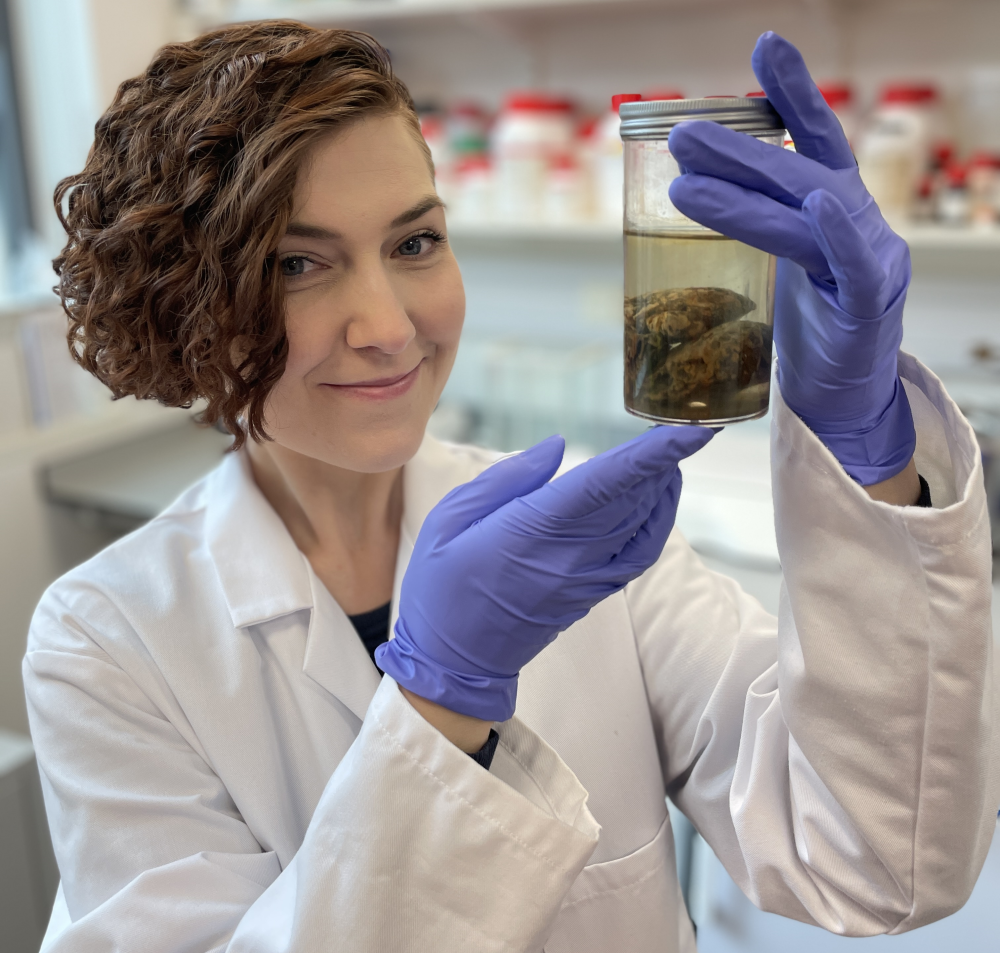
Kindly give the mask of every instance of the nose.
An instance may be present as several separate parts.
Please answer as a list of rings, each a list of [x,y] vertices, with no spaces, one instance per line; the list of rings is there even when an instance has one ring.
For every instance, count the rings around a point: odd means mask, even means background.
[[[381,263],[365,269],[363,274],[359,274],[355,290],[355,299],[346,331],[347,344],[354,349],[375,348],[387,354],[401,353],[415,337],[416,330]]]

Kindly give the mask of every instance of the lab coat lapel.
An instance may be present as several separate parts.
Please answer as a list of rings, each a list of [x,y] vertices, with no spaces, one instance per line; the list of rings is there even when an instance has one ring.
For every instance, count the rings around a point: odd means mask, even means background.
[[[369,705],[380,682],[380,676],[351,622],[309,566],[309,580],[312,591],[312,607],[302,670],[328,692],[336,697],[363,721]]]
[[[349,708],[359,719],[363,719],[380,681],[380,676],[347,616],[306,562],[312,593],[312,608],[304,662],[304,672]],[[436,503],[453,488],[473,478],[496,458],[495,454],[469,447],[451,448],[426,435],[417,453],[404,469],[404,507],[392,597],[390,638],[397,618],[401,584],[423,521]]]

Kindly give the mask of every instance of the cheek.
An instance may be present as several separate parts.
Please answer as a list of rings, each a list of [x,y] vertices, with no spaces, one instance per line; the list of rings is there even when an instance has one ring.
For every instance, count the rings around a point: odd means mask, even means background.
[[[410,314],[419,334],[439,347],[447,349],[457,348],[465,317],[465,294],[460,272],[456,263],[452,260],[450,267],[430,281],[422,291],[419,306]]]
[[[281,376],[271,391],[266,402],[265,415],[272,427],[282,428],[291,419],[296,419],[301,413],[308,396],[305,380],[310,372],[330,355],[335,345],[336,330],[330,321],[316,320],[313,311],[307,302],[297,302],[293,298],[286,303],[285,330],[288,350],[284,368]]]
[[[336,338],[340,330],[330,318],[329,308],[324,309],[320,303],[297,299],[291,295],[286,304],[285,326],[288,354],[282,380],[302,377],[327,358],[334,348]]]

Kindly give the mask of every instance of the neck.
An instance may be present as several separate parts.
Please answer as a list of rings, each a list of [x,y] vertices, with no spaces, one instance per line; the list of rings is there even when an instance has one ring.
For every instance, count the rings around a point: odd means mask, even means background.
[[[402,513],[402,468],[380,473],[361,473],[336,467],[268,442],[248,444],[254,479],[317,574],[347,614],[362,613],[385,603],[391,598]]]

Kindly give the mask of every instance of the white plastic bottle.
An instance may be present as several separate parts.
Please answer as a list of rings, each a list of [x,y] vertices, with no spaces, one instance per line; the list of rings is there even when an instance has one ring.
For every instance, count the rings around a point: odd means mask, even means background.
[[[618,110],[621,103],[638,101],[642,98],[640,94],[618,94],[612,97],[610,109],[602,116],[594,130],[591,140],[592,179],[594,194],[594,207],[597,219],[609,222],[620,223],[623,215],[623,196],[624,182],[623,149],[620,133],[620,121]]]
[[[543,215],[543,198],[550,166],[557,156],[573,153],[574,133],[571,104],[566,100],[535,92],[510,93],[499,114],[492,132],[491,142],[496,178],[495,209],[499,219],[509,221],[538,221]]]
[[[911,216],[918,187],[928,163],[932,141],[937,135],[936,122],[937,90],[930,86],[896,85],[887,87],[882,93],[881,100],[858,139],[856,153],[862,178],[886,218],[891,221],[900,221]]]

